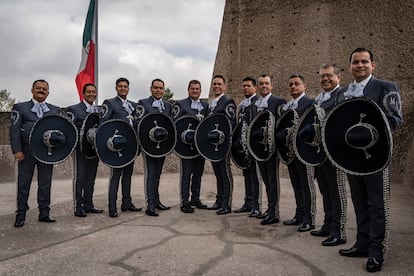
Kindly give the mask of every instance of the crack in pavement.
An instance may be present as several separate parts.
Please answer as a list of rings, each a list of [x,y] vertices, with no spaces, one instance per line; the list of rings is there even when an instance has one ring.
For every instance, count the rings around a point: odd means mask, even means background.
[[[223,225],[220,230],[216,231],[216,236],[219,241],[223,242],[224,246],[221,252],[216,256],[209,259],[203,263],[198,264],[196,270],[190,274],[193,275],[203,275],[207,274],[215,268],[220,262],[224,261],[232,256],[234,252],[234,245],[254,245],[268,249],[272,251],[276,251],[292,258],[311,270],[312,275],[321,276],[325,275],[325,273],[315,265],[301,256],[278,246],[271,245],[277,240],[277,236],[272,238],[269,243],[242,241],[235,241],[226,238],[226,234],[230,233],[232,228],[228,217],[219,217],[219,219]],[[135,249],[125,253],[123,256],[109,263],[110,264],[124,269],[130,272],[134,275],[139,276],[149,271],[143,269],[138,266],[127,265],[126,262],[139,252],[143,252],[150,249],[154,249],[165,245],[170,241],[181,236],[208,236],[215,235],[210,233],[206,234],[202,233],[191,234],[187,233],[183,233],[174,228],[174,226],[179,224],[184,216],[180,216],[178,219],[167,224],[159,226],[149,225],[139,225],[142,226],[146,226],[160,228],[172,234],[171,236],[164,238],[156,243]],[[270,233],[277,231],[277,229],[268,229]],[[290,236],[295,233],[291,232],[283,236]]]

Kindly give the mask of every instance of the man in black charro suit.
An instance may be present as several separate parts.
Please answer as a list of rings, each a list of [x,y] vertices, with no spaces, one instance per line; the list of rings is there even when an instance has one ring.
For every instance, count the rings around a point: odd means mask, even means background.
[[[165,156],[161,157],[153,157],[148,155],[143,152],[144,163],[145,167],[145,187],[147,204],[146,215],[151,216],[157,216],[159,215],[156,209],[162,211],[170,209],[170,206],[166,206],[160,202],[159,190],[160,178],[165,160]],[[171,104],[163,99],[165,92],[165,85],[163,80],[159,79],[154,79],[151,83],[150,90],[152,96],[138,101],[137,110],[138,110],[137,115],[139,121],[145,114],[152,113],[162,113],[168,116],[171,116]]]
[[[316,204],[315,189],[313,181],[313,168],[304,164],[296,157],[294,157],[287,166],[291,182],[294,192],[296,207],[295,215],[292,219],[282,222],[286,225],[300,225],[297,230],[301,232],[309,231],[314,229],[316,208]],[[300,117],[308,107],[310,107],[313,103],[313,99],[305,94],[306,86],[303,75],[298,74],[294,74],[289,77],[289,89],[292,99],[282,107],[282,111],[290,109],[294,110]]]
[[[142,208],[136,208],[132,202],[131,193],[131,180],[134,166],[134,162],[131,163],[121,168],[111,168],[109,190],[108,200],[109,210],[109,217],[118,217],[116,202],[119,184],[120,179],[121,180],[122,190],[122,200],[121,211],[128,211],[137,212],[142,210]],[[120,119],[128,122],[135,130],[136,126],[135,120],[136,104],[126,98],[129,92],[129,80],[125,78],[117,78],[115,88],[117,92],[117,96],[113,98],[104,101],[102,107],[104,111],[102,117],[102,121],[106,121],[112,119]]]
[[[315,167],[315,174],[321,194],[322,194],[324,214],[324,222],[321,229],[309,232],[314,236],[327,237],[322,243],[323,246],[335,246],[346,243],[346,233],[345,231],[347,210],[347,203],[345,181],[344,172],[334,166],[330,160],[327,158]],[[325,64],[320,67],[319,73],[321,86],[323,90],[315,99],[315,104],[324,110],[325,115],[337,105],[338,101],[338,97],[344,92],[342,87],[339,86],[340,78],[340,68],[334,64]]]
[[[79,143],[74,153],[74,168],[73,166],[74,174],[74,211],[74,215],[78,217],[86,217],[86,213],[102,213],[103,210],[96,208],[93,203],[93,195],[96,176],[99,162],[99,158],[96,156],[93,158],[86,158],[81,152]],[[85,119],[91,113],[95,113],[99,112],[98,107],[94,104],[97,97],[97,93],[96,86],[92,83],[88,83],[83,86],[82,94],[83,92],[83,99],[80,103],[68,107],[67,111],[68,115],[72,116],[73,121],[79,131],[81,129]]]
[[[348,174],[348,178],[357,221],[357,232],[355,245],[348,249],[339,250],[340,255],[350,257],[369,257],[366,266],[366,271],[373,272],[381,270],[389,236],[390,179],[389,172],[389,164],[384,170],[370,175],[352,175]],[[400,93],[398,86],[392,82],[375,78],[372,73],[375,68],[375,64],[372,51],[365,48],[357,48],[350,54],[350,71],[355,81],[347,87],[343,95],[345,100],[357,97],[366,97],[377,103],[386,116],[391,131],[397,129],[402,123],[402,115]]]
[[[249,212],[249,217],[254,217],[258,216],[261,212],[259,204],[259,182],[256,169],[256,164],[254,158],[249,154],[248,166],[242,170],[243,175],[244,179],[245,193],[244,204],[238,209],[234,210],[235,213],[240,213]],[[238,114],[238,124],[243,124],[246,129],[253,118],[252,109],[252,105],[254,105],[258,98],[259,98],[256,93],[257,87],[255,78],[250,77],[245,77],[242,82],[242,87],[244,98],[239,105]]]
[[[267,161],[260,161],[256,160],[264,183],[266,188],[266,192],[268,200],[268,206],[266,211],[262,214],[255,218],[262,219],[260,224],[266,225],[278,223],[280,218],[279,213],[280,182],[279,175],[279,159],[276,152],[274,152]],[[278,114],[278,109],[287,102],[283,99],[272,95],[272,81],[269,75],[263,74],[258,79],[258,89],[260,97],[252,107],[253,118],[262,111],[266,109],[273,114],[277,122]]]
[[[38,179],[38,197],[39,221],[43,222],[54,223],[55,219],[49,217],[50,205],[51,181],[52,181],[53,168],[53,164],[45,164],[35,159],[30,150],[29,143],[29,136],[32,128],[39,119],[50,114],[59,114],[61,108],[45,102],[49,94],[49,84],[44,80],[34,80],[32,87],[32,99],[25,102],[15,104],[12,109],[11,115],[10,138],[11,148],[15,159],[18,163],[17,196],[17,209],[16,214],[15,227],[22,227],[25,222],[27,209],[29,209],[28,202],[29,193],[35,166],[37,167]]]
[[[191,206],[201,209],[206,209],[207,205],[203,204],[200,199],[201,180],[205,163],[205,158],[199,154],[197,157],[189,159],[181,158],[180,190],[181,200],[181,211],[185,213],[191,213],[195,211]],[[188,97],[184,99],[175,102],[172,108],[172,116],[174,120],[176,120],[183,116],[190,115],[195,117],[200,121],[208,114],[208,103],[204,101],[200,100],[201,90],[201,83],[197,80],[191,80],[188,85]],[[191,191],[191,199],[190,196],[190,189]]]
[[[216,210],[216,215],[223,215],[231,212],[231,207],[233,183],[233,179],[230,164],[230,157],[228,154],[223,160],[216,162],[212,162],[213,171],[216,177],[217,185],[216,202],[210,207],[207,209]],[[226,86],[225,78],[221,75],[215,75],[212,80],[212,84],[214,96],[213,100],[210,101],[209,106],[210,114],[224,114],[230,122],[233,129],[235,125],[235,101],[225,96]]]

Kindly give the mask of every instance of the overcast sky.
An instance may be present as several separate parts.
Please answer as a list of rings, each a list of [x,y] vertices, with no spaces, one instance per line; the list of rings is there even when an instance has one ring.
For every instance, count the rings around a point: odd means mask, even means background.
[[[174,94],[175,99],[185,98],[189,79],[199,79],[202,84],[202,97],[207,97],[219,39],[225,0],[99,0],[99,81],[98,85],[99,105],[105,99],[115,96],[115,80],[119,77],[127,77],[130,81],[129,99],[136,100],[150,96],[149,87],[152,79],[161,78]],[[0,0],[0,89],[7,89],[16,100],[21,102],[30,99],[32,82],[36,79],[42,78],[48,80],[50,87],[49,102],[63,107],[77,103],[79,100],[74,79],[79,67],[81,58],[82,36],[89,0]]]

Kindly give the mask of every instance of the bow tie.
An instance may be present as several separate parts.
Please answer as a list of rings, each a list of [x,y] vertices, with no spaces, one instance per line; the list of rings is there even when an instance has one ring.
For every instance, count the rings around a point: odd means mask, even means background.
[[[34,105],[31,110],[33,112],[37,114],[35,115],[39,118],[41,118],[43,117],[43,113],[46,112],[50,111],[50,110],[46,104],[47,103],[44,102],[40,103],[34,103]]]
[[[212,113],[217,105],[218,100],[217,99],[213,99],[209,104],[209,107],[211,111]]]
[[[268,108],[268,104],[267,100],[266,100],[263,98],[259,98],[255,103],[255,104],[257,107],[257,111],[260,112],[263,110]]]
[[[328,101],[331,97],[331,93],[323,92],[317,96],[315,100],[318,105],[322,104],[324,102]]]
[[[86,111],[88,113],[97,113],[98,111],[97,107],[95,106],[97,105],[88,105]]]
[[[122,105],[126,112],[128,112],[128,114],[131,114],[133,112],[133,108],[131,104],[131,103],[126,100],[124,101],[123,101]]]
[[[283,110],[285,111],[289,109],[295,110],[296,108],[297,110],[298,104],[299,103],[293,100],[290,101],[286,104],[283,106]]]
[[[159,112],[163,112],[165,110],[163,101],[161,100],[154,100],[153,104],[152,102],[152,107],[157,108]]]
[[[240,102],[240,107],[243,108],[249,107],[251,105],[251,101],[250,98],[247,98],[243,100]]]
[[[356,97],[361,97],[364,95],[363,92],[364,86],[360,83],[354,83],[350,84],[346,92],[344,93],[345,99],[348,99]]]
[[[200,101],[198,100],[196,101],[192,101],[191,104],[191,109],[194,109],[199,111],[199,112],[204,109],[204,108]]]

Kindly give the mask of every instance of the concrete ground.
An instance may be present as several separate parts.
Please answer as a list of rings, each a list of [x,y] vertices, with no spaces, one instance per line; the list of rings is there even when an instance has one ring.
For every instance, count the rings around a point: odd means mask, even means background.
[[[53,224],[37,222],[36,194],[37,184],[33,182],[30,198],[30,209],[24,227],[17,229],[13,227],[14,220],[16,183],[0,183],[0,275],[365,275],[366,258],[348,258],[338,255],[338,249],[351,247],[355,240],[356,227],[352,203],[348,195],[347,244],[329,248],[321,246],[322,238],[313,237],[308,233],[299,233],[294,226],[285,226],[281,223],[263,227],[257,219],[234,213],[218,217],[214,211],[196,209],[194,214],[182,214],[179,209],[178,174],[163,174],[160,187],[161,199],[164,204],[172,206],[172,210],[160,212],[160,217],[148,217],[143,213],[119,212],[119,218],[109,218],[107,210],[107,199],[108,179],[98,178],[95,189],[95,207],[106,209],[103,214],[90,214],[85,218],[73,217],[71,180],[53,180],[51,215],[58,220]],[[389,247],[382,270],[376,275],[414,275],[413,253],[414,243],[414,198],[400,185],[392,185],[391,202],[391,232]],[[284,177],[281,181],[280,213],[281,221],[292,218],[294,212],[294,199],[289,180]],[[215,175],[206,174],[203,178],[201,201],[210,205],[215,199]],[[133,201],[137,207],[144,207],[143,175],[133,175]],[[234,179],[233,210],[242,205],[244,193],[242,176],[236,175]],[[323,214],[320,195],[317,188],[317,228],[321,225]]]

